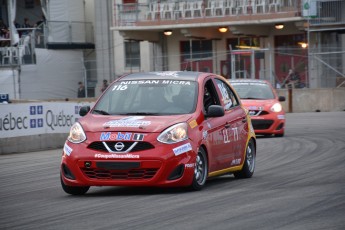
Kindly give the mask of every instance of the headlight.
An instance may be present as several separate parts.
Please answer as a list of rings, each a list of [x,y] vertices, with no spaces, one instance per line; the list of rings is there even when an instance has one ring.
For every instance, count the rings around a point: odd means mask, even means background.
[[[77,122],[71,127],[70,132],[68,138],[67,137],[68,141],[69,141],[73,143],[80,143],[86,140],[86,136],[81,125]]]
[[[281,112],[282,111],[282,107],[280,103],[276,103],[271,107],[271,111],[276,112]]]
[[[180,123],[170,127],[165,130],[158,136],[157,140],[160,142],[170,144],[180,142],[184,140],[188,139],[188,135],[187,130],[188,128],[187,123]]]

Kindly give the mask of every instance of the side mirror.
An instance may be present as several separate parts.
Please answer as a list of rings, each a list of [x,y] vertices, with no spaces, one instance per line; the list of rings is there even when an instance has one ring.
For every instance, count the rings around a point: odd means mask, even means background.
[[[285,101],[286,100],[284,96],[279,96],[278,100],[281,102]]]
[[[212,105],[210,106],[209,107],[207,113],[207,117],[219,117],[224,116],[225,112],[224,113],[224,108],[222,106],[218,105]]]
[[[81,116],[85,116],[90,110],[90,106],[82,106],[79,111],[79,115]]]

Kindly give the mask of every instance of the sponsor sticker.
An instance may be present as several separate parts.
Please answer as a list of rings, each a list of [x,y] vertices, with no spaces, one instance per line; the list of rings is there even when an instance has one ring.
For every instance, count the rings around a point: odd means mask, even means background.
[[[103,154],[97,153],[93,156],[96,158],[103,159],[139,159],[140,157],[139,155],[127,154],[122,155],[121,153],[121,155],[115,154]]]
[[[202,133],[203,137],[203,139],[206,140],[208,135],[208,131],[203,131],[203,135]]]
[[[278,117],[277,115],[278,119],[283,120],[285,119],[285,115],[278,115]]]
[[[194,168],[195,167],[195,163],[191,163],[189,164],[185,164],[185,168]]]
[[[239,165],[241,163],[241,159],[239,158],[235,159],[233,159],[231,163],[231,165]]]
[[[137,117],[129,117],[118,120],[115,120],[109,121],[103,124],[104,127],[112,127],[110,128],[117,127],[134,127],[147,126],[151,124],[151,121],[149,121],[141,120],[145,117],[139,116]]]
[[[63,149],[66,155],[69,156],[70,156],[70,155],[72,152],[73,151],[71,147],[69,147],[65,142],[65,144]]]
[[[125,132],[127,133],[119,132],[115,133],[111,132],[102,132],[100,137],[100,141],[110,141],[108,140],[117,141],[131,141],[129,140],[138,141],[143,141],[144,139],[144,134],[133,133]]]
[[[188,143],[183,145],[182,145],[173,149],[173,151],[175,155],[176,156],[180,155],[193,149],[192,148],[192,147],[190,143]]]
[[[190,127],[193,129],[194,128],[198,125],[196,120],[195,119],[190,122],[189,123]]]

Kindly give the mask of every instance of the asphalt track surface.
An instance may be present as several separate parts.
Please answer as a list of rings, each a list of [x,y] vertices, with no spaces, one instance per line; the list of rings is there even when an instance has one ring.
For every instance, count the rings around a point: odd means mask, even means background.
[[[255,174],[252,179],[236,180],[231,174],[208,181],[205,189],[198,192],[187,192],[181,189],[138,188],[116,187],[92,187],[85,196],[73,196],[65,194],[60,186],[59,169],[61,150],[53,150],[0,156],[0,229],[160,229],[283,229],[292,230],[307,229],[314,230],[345,229],[345,112],[331,112],[329,113],[304,113],[288,114],[286,136],[282,138],[258,138],[257,161]]]

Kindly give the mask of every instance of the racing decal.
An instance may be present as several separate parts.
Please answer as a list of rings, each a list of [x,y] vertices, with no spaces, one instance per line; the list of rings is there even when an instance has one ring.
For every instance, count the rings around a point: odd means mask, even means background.
[[[159,84],[162,82],[159,80],[141,80],[137,81],[121,81],[120,84],[121,85],[140,84],[140,85],[145,84]]]
[[[223,131],[224,143],[228,143],[231,142],[231,130],[233,131],[233,137],[234,141],[238,141],[239,139],[238,128],[236,127],[234,128],[228,129],[224,129]]]
[[[195,163],[191,163],[189,164],[185,164],[185,168],[194,168],[195,167]]]
[[[238,159],[233,159],[231,163],[231,167],[233,165],[239,165],[241,162],[241,158],[236,158]]]
[[[178,77],[178,71],[167,71],[165,72],[154,72],[156,75],[161,76],[169,76]]]
[[[119,132],[115,133],[109,132],[102,132],[100,137],[100,141],[110,141],[108,140],[117,141],[124,141],[122,140],[129,141],[131,140],[136,141],[143,141],[144,139],[144,134],[132,133],[127,132],[125,133]]]
[[[112,91],[119,90],[126,90],[127,89],[127,85],[114,85],[113,89],[112,90]]]
[[[112,90],[112,91],[119,90],[125,90],[127,89],[127,85],[155,85],[164,84],[183,85],[191,85],[191,81],[175,80],[141,80],[137,81],[122,81],[117,85],[114,86]]]
[[[206,140],[208,135],[208,131],[207,130],[202,132],[204,133],[202,135],[204,136],[202,137],[205,141]]]
[[[277,118],[281,120],[285,120],[285,115],[278,115]]]
[[[189,123],[189,124],[192,129],[195,128],[198,124],[196,120],[195,119],[190,122]]]
[[[143,141],[144,139],[144,134],[134,134],[133,139],[135,141]]]
[[[141,119],[145,118],[141,116],[136,116],[132,117],[129,117],[118,120],[115,120],[109,121],[103,124],[103,127],[112,127],[110,128],[117,127],[134,127],[147,126],[151,124],[151,121],[146,121]]]
[[[113,140],[131,140],[132,133],[122,133],[120,132],[116,133],[106,132],[102,132],[100,137],[100,141]]]
[[[71,147],[69,147],[65,142],[64,149],[63,147],[64,152],[67,156],[71,156],[70,155],[72,152],[73,151]]]
[[[192,150],[192,147],[190,143],[189,143],[182,145],[173,149],[173,151],[175,155],[176,156],[177,156],[184,153],[189,151]]]
[[[97,153],[93,156],[96,158],[107,159],[139,159],[140,157],[139,155],[127,154],[122,155],[121,153],[121,155],[115,154],[103,154]]]

